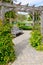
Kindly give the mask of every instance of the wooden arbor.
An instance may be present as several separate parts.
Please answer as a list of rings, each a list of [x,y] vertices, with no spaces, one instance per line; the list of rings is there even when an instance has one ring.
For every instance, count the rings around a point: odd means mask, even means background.
[[[5,3],[0,2],[0,17],[3,21],[5,12],[13,10],[17,12],[20,11],[20,12],[24,12],[31,13],[32,11],[33,19],[34,22],[34,13],[35,11],[39,11],[41,15],[41,32],[43,36],[43,6],[39,6],[39,7],[32,6],[20,5],[21,4],[17,5],[17,4]]]

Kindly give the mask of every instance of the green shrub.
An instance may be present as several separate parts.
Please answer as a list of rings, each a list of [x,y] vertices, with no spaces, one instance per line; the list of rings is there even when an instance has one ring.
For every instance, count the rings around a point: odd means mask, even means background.
[[[16,13],[14,11],[10,11],[5,13],[5,18],[16,18]]]
[[[30,40],[31,44],[33,47],[37,47],[37,46],[41,45],[42,36],[41,35],[40,31],[36,30],[35,30],[31,33],[31,37]]]
[[[32,26],[27,26],[23,25],[25,26],[19,26],[20,29],[27,30],[32,30]]]
[[[18,22],[17,25],[20,26],[24,26],[25,25],[25,21],[24,23],[22,22]]]
[[[43,51],[43,44],[38,46],[37,45],[36,50]]]
[[[10,62],[14,61],[16,57],[15,54],[15,50],[14,45],[12,41],[11,28],[13,27],[8,23],[5,24],[1,26],[0,27],[1,27],[0,30],[0,65],[5,65],[9,63]]]

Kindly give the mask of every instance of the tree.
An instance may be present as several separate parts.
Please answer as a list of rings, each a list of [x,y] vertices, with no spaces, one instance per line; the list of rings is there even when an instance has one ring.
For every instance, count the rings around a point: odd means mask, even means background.
[[[34,22],[37,21],[35,22],[40,21],[40,12],[38,11],[34,11]],[[28,15],[30,15],[31,19],[33,19],[33,13],[32,12]]]
[[[19,14],[18,15],[18,20],[22,21],[27,19],[25,15]]]
[[[28,21],[31,21],[33,18],[32,14],[30,12],[28,19]]]
[[[34,21],[37,21],[35,22],[40,21],[40,15],[39,11],[35,11],[37,12],[34,12]]]
[[[18,16],[16,16],[16,12],[12,11],[7,12],[5,14],[5,18],[8,19],[9,19],[10,23],[14,20],[12,19],[14,19]]]
[[[37,11],[35,12],[34,13],[34,24],[35,28],[38,28],[36,29],[40,30],[39,26],[40,28],[40,13],[41,12]]]

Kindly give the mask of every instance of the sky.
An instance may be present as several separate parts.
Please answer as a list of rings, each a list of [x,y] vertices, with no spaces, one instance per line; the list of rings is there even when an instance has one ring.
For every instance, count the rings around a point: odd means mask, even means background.
[[[17,2],[22,2],[23,5],[27,4],[28,2],[30,6],[32,5],[39,6],[43,6],[43,0],[17,0]]]
[[[28,2],[30,6],[35,5],[35,6],[43,6],[43,0],[15,0],[14,3],[16,2],[18,4],[20,1],[22,5],[26,5]],[[22,14],[25,14],[25,12],[17,12]],[[17,2],[16,1],[17,1]],[[27,13],[26,13],[27,14]]]

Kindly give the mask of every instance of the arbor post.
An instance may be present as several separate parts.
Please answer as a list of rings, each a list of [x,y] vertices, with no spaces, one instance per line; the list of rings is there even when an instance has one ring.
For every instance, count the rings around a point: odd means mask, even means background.
[[[1,13],[1,19],[4,20],[5,9],[4,6],[1,6],[1,10],[0,15]]]
[[[41,33],[43,36],[43,12],[41,12]]]
[[[43,10],[41,13],[41,34],[43,37]],[[43,39],[42,37],[42,41],[43,43]]]
[[[34,10],[33,13],[33,27],[35,23],[34,18]]]

